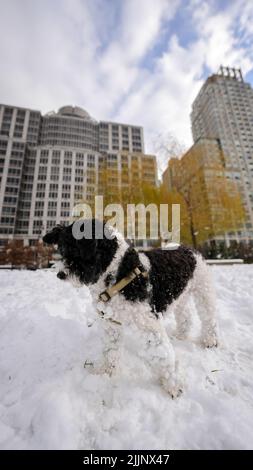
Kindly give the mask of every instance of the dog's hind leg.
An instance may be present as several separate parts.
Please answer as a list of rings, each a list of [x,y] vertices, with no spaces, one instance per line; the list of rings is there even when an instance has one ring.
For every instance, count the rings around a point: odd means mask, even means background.
[[[175,355],[175,352],[161,320],[157,319],[151,314],[146,315],[143,317],[143,321],[139,325],[139,331],[141,334],[141,340],[140,342],[142,346],[139,350],[141,355],[161,384],[167,393],[168,393],[174,398],[182,392],[182,385],[179,380]]]
[[[214,292],[209,268],[200,255],[197,255],[197,263],[194,275],[193,294],[196,309],[201,322],[201,341],[205,347],[212,347],[218,345],[218,340],[216,318],[216,305]]]
[[[173,309],[175,317],[176,323],[176,337],[180,340],[186,340],[189,335],[192,323],[192,314],[191,309],[189,303],[189,295],[188,293],[184,294],[186,295],[182,294],[180,298],[176,303],[176,304]]]

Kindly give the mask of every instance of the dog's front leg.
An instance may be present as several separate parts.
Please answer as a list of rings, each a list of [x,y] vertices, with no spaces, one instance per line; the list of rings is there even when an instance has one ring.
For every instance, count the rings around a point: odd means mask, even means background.
[[[144,340],[144,346],[143,357],[146,362],[151,368],[153,373],[157,378],[166,392],[170,394],[174,398],[178,396],[182,391],[182,384],[179,378],[174,349],[163,325],[161,321],[148,315],[141,323],[139,323],[141,333]]]
[[[91,372],[95,374],[107,374],[110,376],[113,374],[119,361],[120,357],[120,349],[121,325],[111,319],[101,318],[99,320],[100,324],[99,326],[101,330],[103,346],[102,349],[102,356],[100,360],[93,365]]]

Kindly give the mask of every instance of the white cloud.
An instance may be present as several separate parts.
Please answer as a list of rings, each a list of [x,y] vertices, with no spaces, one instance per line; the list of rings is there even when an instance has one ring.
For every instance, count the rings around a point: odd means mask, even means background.
[[[144,84],[135,88],[126,101],[122,105],[119,114],[121,120],[126,113],[133,120],[143,122],[150,150],[153,150],[152,142],[154,138],[153,131],[165,133],[169,132],[176,136],[178,140],[190,147],[192,141],[190,123],[191,104],[199,91],[203,82],[203,72],[206,67],[215,74],[221,64],[232,66],[241,67],[245,75],[253,66],[253,60],[250,49],[243,47],[241,36],[236,35],[235,28],[239,26],[238,18],[240,12],[244,12],[241,22],[243,30],[248,27],[247,36],[250,40],[250,29],[252,25],[249,20],[249,2],[234,2],[233,7],[221,12],[217,12],[208,3],[201,1],[193,1],[187,12],[191,13],[196,39],[184,47],[179,42],[179,38],[175,35],[170,38],[167,49],[156,61],[152,73],[147,74],[144,78]]]
[[[53,2],[45,8],[46,2],[33,2],[26,0],[22,2],[11,0],[7,2],[2,2],[1,27],[1,35],[6,39],[0,42],[0,52],[2,72],[0,78],[2,100],[8,101],[22,105],[40,108],[44,111],[53,108],[66,100],[74,99],[75,88],[74,80],[76,69],[76,62],[81,53],[83,64],[88,63],[95,52],[93,45],[94,41],[91,31],[92,20],[88,18],[88,11],[79,2],[75,1],[75,12],[79,11],[82,25],[78,24],[77,14],[75,15],[68,10],[69,2],[62,2],[63,14],[58,16]],[[83,33],[78,45],[79,38],[76,29],[82,26]],[[84,53],[84,44],[87,46]],[[66,8],[68,15],[64,12]]]
[[[176,1],[158,0],[126,0],[122,2],[117,21],[113,15],[108,3],[100,0],[71,0],[35,2],[31,0],[12,0],[6,1],[0,0],[1,12],[1,35],[6,39],[0,43],[0,58],[3,72],[0,77],[1,99],[26,106],[38,107],[45,111],[52,108],[56,108],[66,102],[83,105],[96,117],[106,118],[129,90],[137,78],[139,72],[138,63],[150,48],[160,31],[162,19],[167,20],[175,10]],[[107,45],[108,36],[111,40]]]
[[[45,112],[70,103],[82,106],[97,119],[112,119],[143,125],[147,143],[147,150],[152,152],[152,141],[154,133],[172,133],[187,145],[191,144],[190,116],[191,104],[201,87],[206,69],[215,72],[220,64],[242,67],[244,74],[253,68],[252,38],[253,34],[253,12],[251,0],[237,0],[231,3],[227,9],[218,9],[218,3],[195,0],[187,3],[179,0],[124,0],[113,2],[102,0],[50,0],[39,1],[29,0],[0,0],[0,26],[1,30],[0,55],[1,72],[0,77],[0,101],[40,109]],[[177,21],[185,21],[192,34],[185,45],[185,40],[177,29]],[[172,34],[170,29],[177,14]]]
[[[205,63],[210,69],[215,71],[221,64],[227,64],[230,66],[241,67],[246,74],[252,67],[252,61],[250,57],[251,54],[249,50],[242,46],[242,38],[235,33],[240,24],[240,15],[248,6],[249,2],[239,0],[232,3],[227,11],[215,12],[211,6],[205,2],[199,2],[199,7],[193,10],[193,19],[196,26],[196,30],[200,37],[199,42],[204,46],[205,52],[204,57]],[[243,28],[245,30],[246,23]]]

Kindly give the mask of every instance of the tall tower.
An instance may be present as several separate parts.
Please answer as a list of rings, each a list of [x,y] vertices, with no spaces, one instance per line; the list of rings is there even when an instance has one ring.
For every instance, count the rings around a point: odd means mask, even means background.
[[[193,103],[191,117],[193,139],[195,143],[200,138],[214,138],[219,140],[225,157],[225,168],[227,171],[227,177],[234,180],[237,184],[242,197],[246,215],[246,221],[244,230],[240,235],[241,239],[253,240],[253,90],[250,84],[244,82],[241,70],[233,68],[225,67],[221,66],[217,74],[210,76],[205,82]]]
[[[22,208],[25,212],[29,212],[31,195],[33,184],[33,180],[34,166],[26,166],[26,158],[28,146],[31,150],[38,143],[41,121],[41,113],[38,111],[22,108],[10,106],[0,105],[0,236],[4,238],[14,235],[20,204],[20,196],[23,192]]]

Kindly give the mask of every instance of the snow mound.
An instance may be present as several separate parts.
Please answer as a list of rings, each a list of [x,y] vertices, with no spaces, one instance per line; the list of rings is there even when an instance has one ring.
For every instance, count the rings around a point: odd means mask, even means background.
[[[252,368],[253,346],[253,265],[236,266],[212,267],[218,298],[218,317],[221,335],[221,346],[214,350],[203,350],[197,341],[198,323],[196,318],[190,341],[184,342],[173,339],[175,349],[185,376],[185,387],[183,395],[174,401],[168,396],[135,358],[134,353],[125,346],[120,372],[113,378],[91,375],[84,367],[84,363],[92,355],[99,354],[100,344],[98,322],[89,327],[90,321],[95,315],[87,288],[75,289],[70,285],[57,279],[53,271],[8,271],[0,272],[1,291],[0,298],[0,449],[11,449],[250,449],[253,445],[253,385]],[[168,331],[173,332],[174,322],[172,317],[167,323]]]

